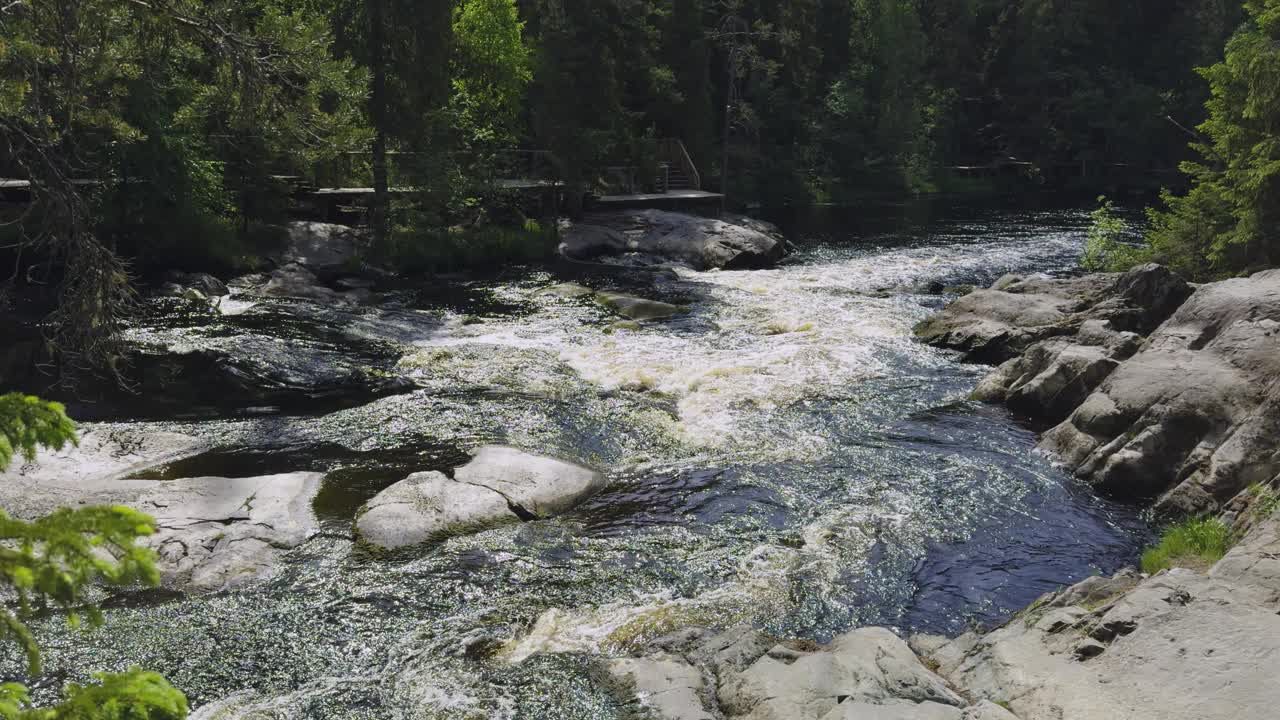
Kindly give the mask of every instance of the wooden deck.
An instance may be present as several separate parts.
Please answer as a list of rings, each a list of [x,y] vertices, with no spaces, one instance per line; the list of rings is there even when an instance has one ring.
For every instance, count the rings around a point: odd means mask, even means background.
[[[591,204],[592,208],[607,209],[668,208],[717,205],[723,201],[725,195],[699,190],[673,190],[666,193],[648,193],[601,196],[592,200]]]

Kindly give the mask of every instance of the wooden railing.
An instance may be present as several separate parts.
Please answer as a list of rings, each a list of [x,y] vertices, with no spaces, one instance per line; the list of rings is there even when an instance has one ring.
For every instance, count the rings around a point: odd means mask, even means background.
[[[680,169],[687,178],[693,189],[698,190],[702,187],[700,175],[682,140],[675,138],[666,138],[658,141],[658,154],[661,161],[668,163],[674,168]]]

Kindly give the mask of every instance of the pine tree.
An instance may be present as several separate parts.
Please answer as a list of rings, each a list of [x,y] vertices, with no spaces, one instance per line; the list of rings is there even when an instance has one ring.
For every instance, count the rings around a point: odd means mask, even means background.
[[[1192,145],[1204,161],[1183,163],[1183,170],[1193,182],[1191,190],[1181,197],[1165,193],[1166,209],[1150,212],[1153,227],[1148,240],[1157,259],[1196,279],[1230,275],[1280,263],[1280,245],[1274,230],[1280,223],[1280,0],[1248,0],[1244,5],[1250,19],[1227,44],[1224,60],[1200,71],[1210,86],[1209,117],[1199,128],[1205,139]]]

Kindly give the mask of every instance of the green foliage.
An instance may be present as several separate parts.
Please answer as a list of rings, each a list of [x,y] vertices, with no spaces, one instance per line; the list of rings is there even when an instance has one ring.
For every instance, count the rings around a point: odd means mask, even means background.
[[[533,220],[526,220],[522,226],[487,225],[468,228],[456,227],[440,232],[422,232],[410,227],[401,227],[392,237],[392,244],[385,257],[388,263],[404,272],[446,272],[474,268],[497,267],[523,264],[545,260],[554,252],[558,242],[558,231],[554,225],[545,225]]]
[[[1261,483],[1251,485],[1248,490],[1252,503],[1252,512],[1257,519],[1265,519],[1273,515],[1280,506],[1280,493],[1269,486]]]
[[[1218,519],[1190,520],[1173,526],[1165,530],[1158,545],[1144,552],[1141,559],[1142,572],[1153,574],[1161,570],[1179,566],[1199,569],[1209,566],[1221,559],[1233,545],[1231,530]]]
[[[510,142],[516,133],[527,86],[532,79],[530,53],[523,40],[524,23],[520,21],[515,0],[464,0],[454,9],[453,22],[454,48],[451,108],[456,129],[461,131],[467,144]]]
[[[147,515],[124,507],[89,507],[72,510],[65,508],[33,521],[16,520],[0,510],[0,586],[12,600],[9,608],[0,609],[0,641],[12,642],[26,657],[28,674],[39,675],[42,666],[40,648],[23,619],[52,605],[66,613],[71,624],[103,622],[100,610],[88,600],[88,590],[98,584],[118,586],[140,583],[155,585],[160,582],[153,551],[135,544],[138,539],[154,533],[155,521]],[[134,669],[124,674],[101,674],[92,685],[67,685],[61,703],[49,708],[34,708],[25,687],[16,683],[0,684],[0,720],[179,720],[187,716],[187,699],[159,676]],[[0,395],[0,472],[6,468],[16,452],[32,460],[37,448],[59,449],[76,441],[75,428],[61,405],[18,394]]]
[[[1280,0],[1248,0],[1244,5],[1250,20],[1228,41],[1224,60],[1200,71],[1212,93],[1206,106],[1210,117],[1199,128],[1205,139],[1192,145],[1204,161],[1183,163],[1182,170],[1191,179],[1192,189],[1185,195],[1164,194],[1164,209],[1150,211],[1153,228],[1148,241],[1157,258],[1193,278],[1206,279],[1243,273],[1280,262],[1280,244],[1274,231],[1280,221]]]
[[[1091,221],[1081,265],[1090,272],[1108,271],[1121,272],[1148,261],[1151,254],[1143,246],[1136,244],[1131,240],[1133,232],[1128,223],[1117,214],[1114,203],[1104,197],[1099,197],[1099,207],[1091,213]]]
[[[38,447],[60,450],[68,444],[76,444],[75,426],[65,413],[65,408],[59,403],[43,401],[38,398],[17,393],[0,395],[0,473],[6,470],[16,454],[29,462],[34,459]]]
[[[0,720],[181,720],[189,714],[186,698],[158,675],[134,669],[126,673],[95,675],[96,683],[84,686],[73,684],[64,689],[62,702],[52,708],[33,708],[25,689],[19,684],[0,685]]]

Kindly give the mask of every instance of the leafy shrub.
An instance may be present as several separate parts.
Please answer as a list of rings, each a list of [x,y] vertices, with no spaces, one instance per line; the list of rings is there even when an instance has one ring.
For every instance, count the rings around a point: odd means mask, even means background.
[[[1082,264],[1085,269],[1094,272],[1108,271],[1121,272],[1148,261],[1152,255],[1147,249],[1130,241],[1133,233],[1128,223],[1117,214],[1114,203],[1104,197],[1100,197],[1098,208],[1091,213],[1092,222],[1088,234]]]
[[[1229,527],[1217,519],[1204,519],[1184,522],[1167,528],[1161,537],[1159,544],[1143,553],[1140,563],[1144,572],[1151,574],[1176,566],[1199,569],[1211,565],[1221,559],[1234,543]]]
[[[64,610],[73,626],[86,619],[93,625],[102,622],[101,612],[90,602],[86,591],[98,584],[121,586],[140,582],[154,587],[160,581],[153,551],[135,544],[138,539],[154,533],[155,519],[126,507],[86,507],[73,510],[65,508],[29,523],[0,513],[0,593],[13,601],[0,609],[0,639],[14,644],[26,658],[28,675],[37,675],[43,670],[40,649],[23,619],[51,605]],[[91,685],[68,684],[58,705],[47,708],[34,707],[26,687],[16,682],[0,684],[0,720],[182,720],[188,713],[186,698],[158,675],[134,669],[125,673],[99,674]],[[0,472],[6,469],[16,455],[33,460],[37,447],[59,449],[77,441],[74,426],[61,405],[13,392],[0,397]]]
[[[1258,483],[1251,486],[1248,491],[1252,501],[1253,514],[1260,519],[1266,519],[1280,509],[1280,492],[1264,484]]]
[[[444,272],[468,269],[492,268],[512,264],[523,264],[544,260],[554,252],[558,241],[558,229],[553,225],[545,226],[535,220],[526,220],[522,226],[515,227],[496,225],[488,225],[465,228],[456,227],[430,232],[399,231],[392,236],[386,260],[393,266],[404,272]]]

